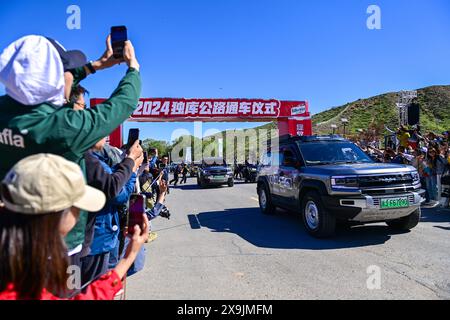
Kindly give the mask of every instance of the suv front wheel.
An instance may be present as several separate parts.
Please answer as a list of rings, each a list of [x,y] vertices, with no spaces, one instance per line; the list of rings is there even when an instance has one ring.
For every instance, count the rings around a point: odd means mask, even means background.
[[[312,191],[307,193],[302,200],[302,216],[303,222],[308,233],[313,236],[319,238],[325,238],[334,235],[336,227],[336,219],[334,215],[324,209],[321,202],[320,195],[316,192]]]

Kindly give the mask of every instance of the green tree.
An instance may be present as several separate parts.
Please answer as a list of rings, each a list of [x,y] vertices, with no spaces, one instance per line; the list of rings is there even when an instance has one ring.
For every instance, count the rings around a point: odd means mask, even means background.
[[[142,145],[144,151],[149,151],[150,148],[157,148],[160,156],[169,154],[171,150],[171,146],[169,142],[160,140],[148,139],[144,139]]]

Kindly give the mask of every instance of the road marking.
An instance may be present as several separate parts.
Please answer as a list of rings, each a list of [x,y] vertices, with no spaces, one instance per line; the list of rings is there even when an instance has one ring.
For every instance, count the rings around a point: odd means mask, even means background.
[[[254,197],[251,197],[251,199],[257,202],[259,202],[259,199]]]
[[[199,226],[200,226],[200,229],[202,227],[199,220],[197,215],[195,213],[194,215],[195,217]]]

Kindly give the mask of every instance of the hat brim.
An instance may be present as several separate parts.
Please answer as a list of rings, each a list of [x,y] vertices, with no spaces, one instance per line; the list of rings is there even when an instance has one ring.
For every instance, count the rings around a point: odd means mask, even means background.
[[[47,37],[47,40],[55,47],[59,54],[63,64],[64,71],[72,70],[83,66],[87,64],[87,57],[82,51],[78,50],[66,50],[60,43],[53,39]]]
[[[65,59],[64,68],[66,70],[70,70],[78,68],[83,66],[87,64],[87,58],[84,53],[78,50],[73,50],[69,51],[64,52],[64,61]]]
[[[104,206],[106,202],[106,197],[103,192],[89,186],[86,186],[84,195],[77,201],[72,205],[75,207],[85,211],[92,212],[97,212],[101,210]]]

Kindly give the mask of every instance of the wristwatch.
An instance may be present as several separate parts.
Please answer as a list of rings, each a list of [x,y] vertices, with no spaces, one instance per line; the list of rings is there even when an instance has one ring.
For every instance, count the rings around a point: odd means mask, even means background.
[[[86,65],[86,66],[89,70],[91,74],[95,74],[96,72],[96,71],[92,64],[92,61],[91,61],[87,64]]]

